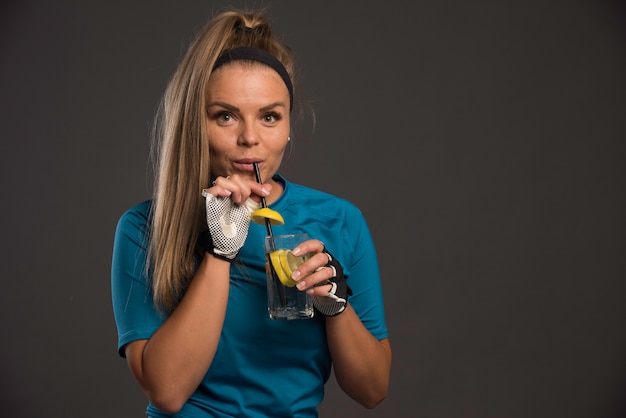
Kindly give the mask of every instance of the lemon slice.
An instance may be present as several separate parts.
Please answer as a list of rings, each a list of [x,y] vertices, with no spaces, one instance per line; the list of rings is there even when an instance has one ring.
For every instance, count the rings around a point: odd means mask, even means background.
[[[279,259],[284,270],[290,278],[294,270],[305,261],[302,257],[293,256],[292,251],[286,250],[279,255]]]
[[[292,287],[296,285],[295,281],[291,279],[291,275],[292,271],[289,267],[289,262],[285,260],[287,260],[287,253],[291,254],[290,250],[276,250],[269,254],[272,266],[282,284],[288,287]],[[284,263],[281,259],[285,259]],[[294,258],[294,256],[290,256]]]
[[[265,224],[265,220],[269,219],[271,225],[283,225],[284,221],[283,217],[278,212],[266,207],[255,210],[252,212],[251,217],[252,221],[258,224]]]

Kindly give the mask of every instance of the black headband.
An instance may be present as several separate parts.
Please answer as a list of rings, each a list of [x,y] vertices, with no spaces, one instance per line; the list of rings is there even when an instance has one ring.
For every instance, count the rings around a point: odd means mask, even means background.
[[[275,70],[281,77],[288,89],[290,97],[290,112],[293,108],[293,88],[291,80],[287,71],[281,62],[276,57],[264,50],[252,47],[238,47],[223,52],[219,57],[215,63],[212,71],[227,63],[238,60],[251,60],[263,63]]]

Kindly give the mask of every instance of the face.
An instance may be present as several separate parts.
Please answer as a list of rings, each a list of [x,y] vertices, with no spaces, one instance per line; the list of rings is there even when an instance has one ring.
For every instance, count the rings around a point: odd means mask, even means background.
[[[269,180],[277,171],[281,163],[290,132],[289,105],[290,96],[286,86],[279,75],[272,69],[263,65],[250,65],[234,62],[216,70],[211,76],[208,84],[207,97],[208,132],[209,136],[211,173],[212,177],[231,175],[235,173],[255,179],[253,163],[257,161],[263,182]]]

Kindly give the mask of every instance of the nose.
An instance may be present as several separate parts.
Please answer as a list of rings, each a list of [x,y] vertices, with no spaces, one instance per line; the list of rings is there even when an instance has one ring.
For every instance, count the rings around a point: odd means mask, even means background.
[[[260,135],[252,122],[244,122],[238,139],[238,144],[245,146],[250,146],[258,144],[260,141]]]

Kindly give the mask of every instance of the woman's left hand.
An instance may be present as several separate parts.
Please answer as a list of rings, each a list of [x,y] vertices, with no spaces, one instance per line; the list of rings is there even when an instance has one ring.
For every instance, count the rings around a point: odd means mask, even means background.
[[[335,316],[343,312],[347,306],[348,298],[352,293],[346,282],[342,265],[334,257],[319,240],[308,240],[297,247],[291,252],[296,256],[308,253],[313,255],[292,273],[292,279],[297,282],[296,286],[299,290],[304,291],[313,297],[313,305],[318,312],[326,316]]]
[[[300,291],[305,291],[312,296],[326,296],[331,289],[332,284],[323,284],[333,277],[334,273],[333,269],[327,266],[329,259],[326,253],[323,252],[324,248],[324,244],[318,240],[312,239],[302,243],[292,250],[292,255],[297,256],[310,255],[310,257],[293,272],[291,278],[298,283],[296,286]]]

